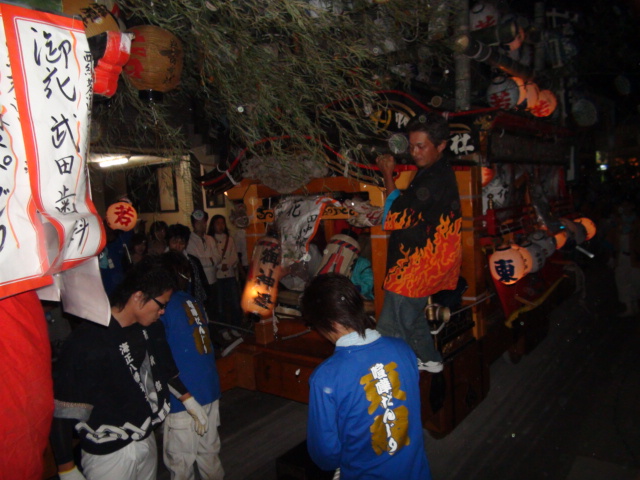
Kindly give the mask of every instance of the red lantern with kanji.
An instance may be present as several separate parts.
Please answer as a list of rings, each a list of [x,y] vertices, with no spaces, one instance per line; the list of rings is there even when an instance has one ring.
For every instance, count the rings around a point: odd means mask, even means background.
[[[524,261],[521,255],[509,245],[504,245],[497,248],[495,252],[489,257],[489,265],[491,274],[494,279],[508,285],[514,284],[524,276],[525,268]]]
[[[540,91],[538,97],[538,103],[534,106],[530,108],[531,114],[537,117],[547,117],[553,114],[557,107],[557,99],[555,95],[550,90],[544,89]]]
[[[131,52],[130,57],[123,70],[135,88],[142,91],[167,92],[175,88],[179,83],[183,65],[183,49],[181,41],[173,34],[159,27],[153,26],[136,26],[126,31],[135,35],[131,45]]]
[[[241,308],[251,318],[255,321],[271,317],[276,301],[278,284],[280,276],[281,248],[279,240],[271,236],[264,236],[258,240],[254,248],[251,263],[241,301]]]
[[[136,225],[137,221],[137,212],[130,203],[124,202],[119,202],[112,204],[107,210],[106,217],[107,225],[114,230],[131,231]]]

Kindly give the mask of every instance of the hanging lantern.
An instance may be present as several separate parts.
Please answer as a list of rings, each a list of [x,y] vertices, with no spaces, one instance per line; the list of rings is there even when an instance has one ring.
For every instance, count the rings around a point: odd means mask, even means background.
[[[496,280],[508,285],[514,284],[523,277],[525,268],[523,259],[521,255],[509,245],[504,245],[497,248],[495,252],[489,257],[489,264],[492,277]]]
[[[495,176],[495,170],[491,168],[487,167],[481,167],[482,181],[482,187],[484,187],[490,183],[493,179]]]
[[[546,257],[544,251],[540,246],[529,241],[522,242],[522,248],[527,250],[530,255],[531,259],[531,269],[529,273],[535,273],[539,271],[544,265],[546,261]]]
[[[519,87],[511,77],[499,76],[493,79],[487,90],[487,100],[490,105],[495,108],[508,109],[514,108],[518,103],[520,94]]]
[[[105,5],[87,0],[62,0],[62,12],[68,15],[77,15],[81,17],[84,25],[86,37],[89,38],[108,31],[120,32],[120,26],[109,10]]]
[[[136,226],[137,220],[137,212],[129,202],[116,202],[107,208],[106,217],[107,225],[113,230],[131,231]]]
[[[582,217],[574,220],[574,222],[581,225],[585,228],[586,232],[586,242],[593,238],[596,234],[597,229],[595,224],[590,218]]]
[[[183,65],[183,50],[181,41],[173,34],[161,28],[154,26],[136,26],[126,31],[135,35],[131,45],[131,55],[123,70],[130,80],[134,87],[143,92],[167,92],[175,88],[179,83]]]
[[[539,245],[542,249],[546,258],[550,257],[554,253],[556,249],[556,245],[552,237],[548,236],[546,232],[542,230],[537,230],[530,234],[528,238],[532,243]]]
[[[522,246],[515,244],[511,244],[511,248],[518,252],[521,256],[523,260],[524,264],[524,268],[523,277],[532,271],[533,265],[533,259],[530,252]]]
[[[560,230],[559,232],[554,235],[554,240],[556,244],[556,249],[559,250],[566,244],[568,236],[567,237],[567,232],[564,230]]]
[[[252,320],[257,321],[271,316],[275,305],[280,274],[281,248],[279,240],[271,236],[264,236],[259,239],[254,248],[252,259],[241,301],[241,308]]]
[[[471,8],[469,12],[469,26],[471,31],[479,30],[482,29],[497,25],[499,17],[498,10],[492,3],[486,2],[476,2]]]
[[[553,113],[557,107],[557,99],[555,95],[550,90],[544,89],[539,92],[538,102],[535,107],[529,109],[532,114],[537,117],[547,117],[553,114]]]

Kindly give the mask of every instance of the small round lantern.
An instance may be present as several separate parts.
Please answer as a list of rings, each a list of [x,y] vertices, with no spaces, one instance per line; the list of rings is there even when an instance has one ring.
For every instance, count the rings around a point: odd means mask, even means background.
[[[129,202],[116,202],[108,207],[106,214],[107,225],[114,230],[131,231],[136,225],[137,221],[137,212]]]
[[[497,25],[499,16],[498,10],[492,3],[486,2],[477,2],[469,9],[469,26],[471,31],[478,30]]]
[[[556,249],[559,250],[566,244],[568,238],[567,233],[565,230],[560,230],[559,232],[554,235],[554,240],[556,245]]]
[[[538,103],[534,107],[530,108],[530,112],[537,117],[547,117],[553,114],[557,107],[557,99],[555,95],[549,89],[544,89],[539,92]]]
[[[525,248],[514,243],[511,247],[518,252],[521,256],[523,260],[524,264],[524,270],[523,277],[532,271],[533,265],[533,259],[530,252]]]
[[[489,256],[489,261],[490,271],[493,278],[507,285],[514,284],[523,277],[525,268],[524,261],[521,255],[509,245],[504,245],[497,248],[495,252]]]
[[[84,25],[86,37],[89,38],[108,31],[120,32],[120,26],[109,10],[104,4],[87,0],[62,0],[62,12],[68,15],[77,15],[81,17]]]
[[[495,108],[508,109],[512,109],[518,104],[520,93],[519,87],[511,77],[499,76],[493,79],[487,90],[487,100],[490,105]]]
[[[586,232],[586,242],[593,238],[596,234],[597,229],[595,224],[590,218],[582,217],[574,220],[574,222],[581,225],[585,228]]]
[[[546,258],[550,257],[554,253],[556,249],[556,245],[552,237],[548,236],[545,231],[541,230],[536,230],[527,238],[533,243],[539,245],[542,249],[544,253]]]
[[[135,35],[131,45],[131,55],[123,70],[135,88],[144,92],[167,92],[175,88],[179,83],[183,65],[183,49],[181,41],[173,34],[159,27],[153,26],[136,26],[126,31]]]
[[[539,271],[544,265],[546,261],[546,257],[544,251],[540,246],[529,241],[527,241],[522,243],[522,248],[527,250],[530,255],[532,260],[530,273],[535,273]]]

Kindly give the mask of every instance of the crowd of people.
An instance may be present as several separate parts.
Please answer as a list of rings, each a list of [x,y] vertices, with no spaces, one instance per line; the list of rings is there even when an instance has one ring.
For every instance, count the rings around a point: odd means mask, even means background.
[[[240,308],[240,300],[241,284],[246,275],[246,246],[238,245],[228,230],[225,217],[221,215],[215,215],[209,223],[209,216],[205,211],[198,209],[190,214],[191,228],[183,224],[168,225],[163,221],[156,221],[151,224],[148,232],[133,230],[128,232],[111,230],[107,227],[107,243],[100,257],[100,270],[106,292],[108,296],[133,266],[149,255],[157,255],[169,252],[181,253],[188,261],[190,266],[188,290],[205,308],[206,317],[212,324],[212,332],[214,344],[223,349],[241,337],[243,313]]]
[[[153,222],[148,233],[108,231],[108,243],[100,257],[101,276],[111,304],[111,322],[107,328],[85,321],[70,333],[54,365],[55,412],[51,439],[61,480],[154,479],[158,469],[154,430],[163,423],[163,460],[173,479],[192,479],[196,468],[201,479],[223,479],[224,471],[219,458],[220,382],[216,368],[216,350],[242,341],[243,319],[237,268],[242,268],[241,255],[223,216],[196,210],[190,216],[191,226]],[[372,296],[372,281],[366,281],[367,263],[353,280],[340,273],[318,272],[306,279],[300,307],[305,321],[336,346],[334,354],[317,368],[310,380],[308,443],[310,456],[323,469],[334,470],[341,479],[376,478],[430,479],[430,472],[422,435],[419,381],[420,369],[436,374],[443,370],[442,358],[435,348],[423,313],[428,295],[456,288],[460,267],[460,202],[453,172],[444,154],[449,129],[443,118],[427,114],[408,125],[410,152],[419,170],[408,189],[397,191],[393,180],[394,158],[386,155],[377,159],[387,191],[383,228],[392,231],[389,244],[384,306],[377,322],[365,309],[365,299]],[[76,465],[71,441],[74,429],[81,442],[80,468]],[[443,259],[439,248],[426,249],[437,244],[449,253]],[[429,271],[429,265],[438,265],[438,271]]]

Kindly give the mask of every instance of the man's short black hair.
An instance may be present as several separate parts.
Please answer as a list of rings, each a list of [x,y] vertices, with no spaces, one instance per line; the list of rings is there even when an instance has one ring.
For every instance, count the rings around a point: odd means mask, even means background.
[[[301,309],[303,317],[310,325],[321,333],[326,334],[335,330],[332,324],[336,323],[355,331],[364,338],[366,328],[375,329],[375,321],[365,313],[364,300],[354,284],[344,275],[333,273],[328,273],[316,276],[306,288],[302,296]]]
[[[414,116],[407,125],[406,130],[407,134],[414,132],[425,132],[433,144],[437,146],[444,142],[448,141],[450,137],[450,130],[447,120],[440,114],[432,112],[428,112]]]
[[[180,224],[173,224],[168,227],[167,232],[166,239],[168,243],[171,238],[179,238],[184,240],[185,244],[188,244],[189,238],[192,231],[186,225]]]
[[[110,297],[110,305],[122,309],[126,304],[134,293],[141,291],[145,302],[153,298],[160,296],[169,290],[175,291],[178,287],[174,273],[168,269],[162,256],[154,255],[148,255],[140,261],[135,264],[127,273],[123,281],[115,288]]]

